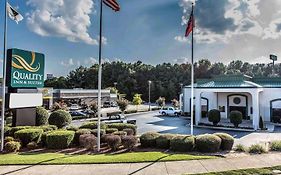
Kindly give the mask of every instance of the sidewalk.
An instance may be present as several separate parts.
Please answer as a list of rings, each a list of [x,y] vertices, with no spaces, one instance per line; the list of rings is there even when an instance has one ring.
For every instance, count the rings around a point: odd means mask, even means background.
[[[45,165],[23,166],[0,166],[0,174],[4,174],[11,175],[9,174],[28,175],[53,175],[51,174],[58,175],[56,174],[65,175],[110,175],[178,175],[185,174],[203,173],[219,171],[225,171],[238,169],[259,168],[276,166],[281,165],[281,153],[272,153],[270,154],[254,155],[252,156],[246,155],[242,157],[226,158],[203,160],[181,161],[167,162],[145,163],[117,164],[102,164],[80,165]]]

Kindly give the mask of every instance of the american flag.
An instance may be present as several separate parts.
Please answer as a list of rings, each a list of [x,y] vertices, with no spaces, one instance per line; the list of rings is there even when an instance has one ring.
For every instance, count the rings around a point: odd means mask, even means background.
[[[103,0],[103,3],[109,7],[113,10],[117,12],[118,11],[120,11],[120,7],[118,3],[117,4],[116,0]]]
[[[194,22],[195,24],[195,22],[193,14],[193,10],[192,9],[190,16],[187,26],[185,34],[185,37],[189,37],[188,36],[191,32],[195,26]]]

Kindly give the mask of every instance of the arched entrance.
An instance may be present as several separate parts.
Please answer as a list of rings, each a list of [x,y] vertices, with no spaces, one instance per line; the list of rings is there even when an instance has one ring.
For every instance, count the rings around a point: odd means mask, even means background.
[[[207,116],[207,114],[209,110],[209,99],[204,97],[201,97],[201,110],[202,118],[208,117]],[[190,103],[190,108],[188,109],[192,109],[191,106],[191,99],[190,97],[190,101],[189,105]],[[193,99],[195,100],[195,96]],[[193,110],[195,111],[194,107]],[[203,99],[203,103],[202,101]],[[194,113],[195,115],[195,112]]]
[[[244,120],[248,120],[250,119],[248,115],[248,97],[246,95],[242,94],[231,94],[227,96],[227,110],[228,118],[231,111],[240,111],[242,113],[243,117]]]
[[[281,118],[281,98],[276,99],[272,100],[270,102],[270,118],[271,122],[275,122],[273,120],[273,117],[278,116],[280,116]]]

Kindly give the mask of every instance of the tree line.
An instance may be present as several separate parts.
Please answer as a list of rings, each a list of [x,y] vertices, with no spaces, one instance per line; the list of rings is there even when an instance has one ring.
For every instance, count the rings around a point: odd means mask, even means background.
[[[102,71],[102,88],[108,88],[116,86],[119,93],[127,95],[124,97],[132,102],[134,94],[141,94],[142,99],[147,102],[148,100],[148,81],[151,81],[151,102],[155,102],[160,96],[165,97],[167,103],[173,99],[178,99],[182,87],[190,84],[191,79],[190,74],[191,66],[189,63],[177,64],[165,63],[154,65],[145,64],[140,61],[133,63],[127,63],[120,61],[115,62],[107,62],[103,64]],[[275,64],[275,67],[271,64],[265,64],[261,63],[251,64],[247,62],[237,61],[233,61],[228,64],[224,64],[219,62],[213,63],[206,59],[203,59],[195,63],[195,80],[198,78],[210,78],[217,75],[228,74],[245,74],[251,76],[258,76],[267,77],[275,75],[276,76],[281,76],[281,64]],[[98,65],[96,64],[89,67],[81,66],[69,72],[69,74],[65,77],[55,77],[45,81],[45,87],[52,87],[56,89],[70,89],[74,88],[97,89],[98,83]]]

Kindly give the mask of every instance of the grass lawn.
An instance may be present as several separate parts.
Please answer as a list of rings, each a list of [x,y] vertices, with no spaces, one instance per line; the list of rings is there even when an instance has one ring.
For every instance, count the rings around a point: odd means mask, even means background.
[[[274,169],[276,171],[281,171],[281,166],[277,166],[275,167],[264,168],[256,169],[249,169],[241,170],[227,171],[223,172],[211,173],[199,174],[202,175],[275,175],[279,173],[274,173]]]
[[[172,154],[160,152],[134,152],[134,153],[110,154],[88,155],[90,154],[80,155],[74,155],[58,153],[26,153],[8,154],[4,154],[0,155],[0,165],[22,165],[45,164],[90,164],[97,163],[95,164],[102,163],[129,163],[144,162],[167,161],[191,160],[205,159],[209,159],[216,158],[215,156],[201,156],[186,154]]]

